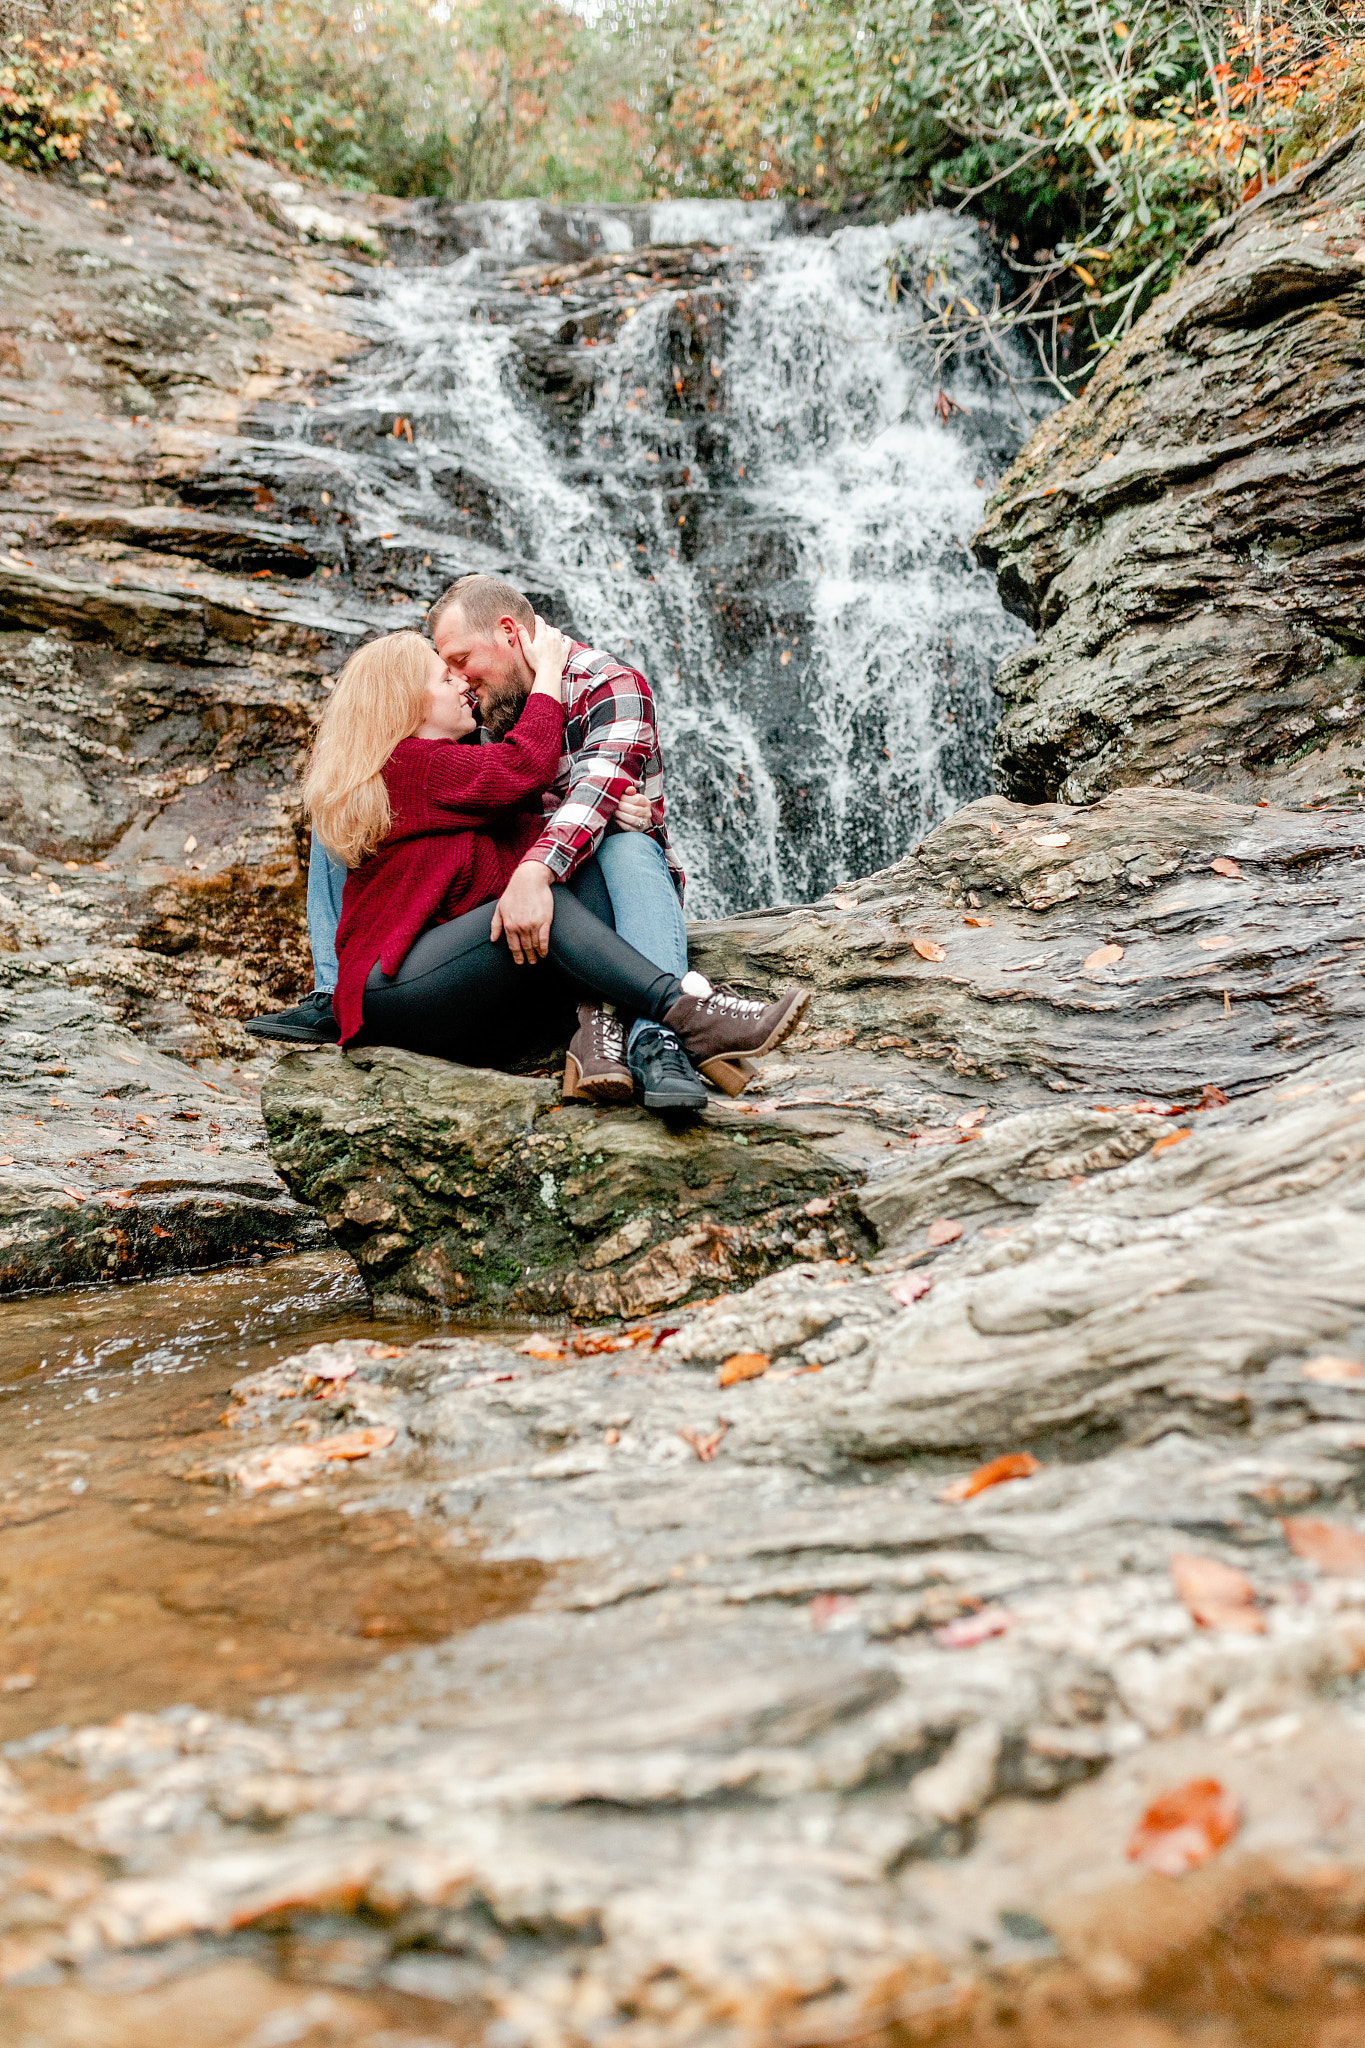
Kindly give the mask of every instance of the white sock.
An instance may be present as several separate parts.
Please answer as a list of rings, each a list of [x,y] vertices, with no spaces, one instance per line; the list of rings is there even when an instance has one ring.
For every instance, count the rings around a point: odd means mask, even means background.
[[[698,971],[690,970],[682,978],[680,986],[684,994],[700,998],[713,994],[712,984]]]

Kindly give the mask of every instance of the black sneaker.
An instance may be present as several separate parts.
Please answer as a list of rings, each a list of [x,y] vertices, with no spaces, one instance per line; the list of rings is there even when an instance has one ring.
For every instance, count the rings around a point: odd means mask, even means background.
[[[339,1027],[333,1013],[331,991],[315,989],[296,1006],[284,1011],[246,1020],[244,1028],[256,1037],[310,1044],[333,1044],[339,1040]]]
[[[627,1064],[635,1082],[639,1098],[645,1107],[656,1112],[697,1112],[706,1109],[709,1095],[676,1034],[651,1023],[640,1030],[627,1052]]]

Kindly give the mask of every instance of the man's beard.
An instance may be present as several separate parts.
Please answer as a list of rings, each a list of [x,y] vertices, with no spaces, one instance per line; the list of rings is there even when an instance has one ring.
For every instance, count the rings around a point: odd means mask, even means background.
[[[512,729],[530,692],[516,676],[512,675],[484,685],[480,693],[481,716],[485,728],[494,739],[499,739]]]

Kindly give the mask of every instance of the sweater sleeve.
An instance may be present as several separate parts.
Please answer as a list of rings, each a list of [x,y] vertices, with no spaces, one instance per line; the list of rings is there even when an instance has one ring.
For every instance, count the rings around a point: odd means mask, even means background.
[[[427,772],[425,792],[429,806],[452,824],[480,825],[491,815],[538,795],[552,784],[558,771],[564,722],[563,706],[546,696],[529,697],[512,731],[502,741],[478,747],[439,743],[433,746]]]

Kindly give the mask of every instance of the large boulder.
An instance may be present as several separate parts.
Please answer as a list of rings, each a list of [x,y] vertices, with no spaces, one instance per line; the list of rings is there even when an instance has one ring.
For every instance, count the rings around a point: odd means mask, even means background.
[[[1125,784],[1161,783],[1290,801],[1357,792],[1361,786],[1362,694],[1359,495],[1365,428],[1365,251],[1359,227],[1365,192],[1365,129],[1204,237],[1173,286],[1102,364],[1083,395],[1042,425],[994,495],[975,545],[979,560],[998,571],[1002,597],[1040,636],[1001,666],[995,684],[1007,707],[995,742],[999,788],[1015,798],[1083,803]]]
[[[642,1111],[564,1106],[552,1081],[468,1068],[384,1047],[343,1053],[329,1048],[291,1054],[275,1068],[262,1097],[273,1160],[295,1197],[320,1209],[336,1242],[353,1256],[371,1292],[389,1307],[459,1308],[465,1316],[564,1313],[581,1318],[629,1316],[736,1285],[798,1260],[850,1256],[870,1244],[844,1170],[816,1145],[722,1107],[705,1120],[673,1127]]]

